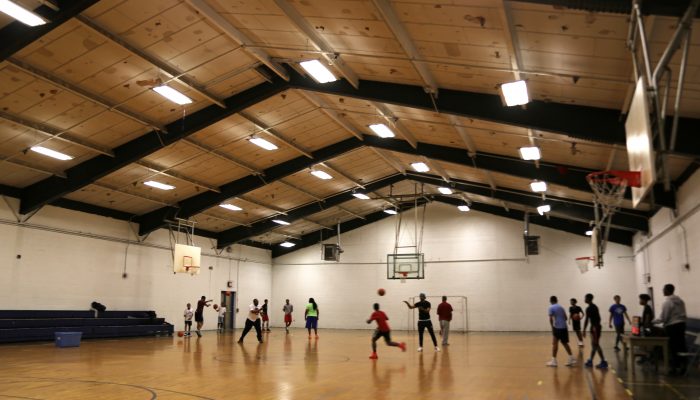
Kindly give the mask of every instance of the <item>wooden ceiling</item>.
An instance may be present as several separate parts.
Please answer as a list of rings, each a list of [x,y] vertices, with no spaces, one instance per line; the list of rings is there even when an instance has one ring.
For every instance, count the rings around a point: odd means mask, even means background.
[[[337,76],[423,87],[453,90],[498,95],[500,84],[522,77],[528,80],[529,94],[534,100],[616,110],[624,120],[633,87],[631,54],[625,48],[628,15],[588,12],[508,0],[416,1],[310,0],[149,0],[101,0],[4,59],[0,64],[0,182],[6,193],[21,193],[52,178],[58,185],[85,171],[87,162],[101,156],[121,160],[121,148],[149,135],[157,135],[164,145],[136,158],[60,193],[65,199],[138,217],[163,209],[176,209],[206,193],[218,200],[186,217],[197,221],[197,228],[214,235],[237,227],[247,227],[319,201],[319,211],[249,239],[269,245],[322,230],[384,209],[393,201],[386,187],[369,192],[371,200],[351,199],[338,206],[324,207],[320,201],[411,169],[409,163],[428,160],[432,174],[508,190],[529,191],[530,178],[483,168],[469,157],[475,153],[518,160],[518,148],[537,144],[544,154],[540,163],[590,170],[627,169],[627,152],[623,145],[592,141],[553,132],[374,101],[360,95],[353,97],[288,88],[221,118],[204,119],[194,133],[170,143],[167,136],[203,114],[226,108],[228,100],[278,79],[276,66],[297,75],[299,61],[334,58],[333,71]],[[375,122],[388,124],[401,140],[464,150],[464,161],[457,163],[362,145],[326,158],[318,155],[339,143],[373,133],[367,127]],[[694,29],[680,111],[683,117],[700,119],[700,29]],[[646,20],[652,60],[658,60],[676,27],[677,18],[650,15]],[[668,169],[672,181],[682,176],[694,160],[682,150],[669,156]],[[580,202],[590,202],[592,193],[554,183],[547,194]],[[179,107],[150,89],[165,83],[191,98],[193,103]],[[286,172],[283,178],[270,181],[264,171],[306,159],[308,166]],[[228,185],[252,177],[262,182],[256,187],[226,199]],[[72,160],[61,161],[26,150],[39,145],[70,155]],[[278,150],[266,151],[247,140],[256,135],[276,144]],[[469,194],[471,201],[502,206],[494,197]],[[142,184],[149,179],[176,187],[165,192]],[[390,193],[413,190],[414,182],[398,182]],[[310,174],[313,169],[328,172],[334,179],[323,181]],[[0,14],[0,30],[18,24]],[[46,2],[25,0],[17,2],[33,9]],[[219,207],[220,202],[234,204],[243,210],[232,211]],[[678,77],[679,56],[670,62],[674,77]],[[382,9],[388,6],[394,14],[394,20]],[[529,162],[526,166],[536,172],[539,165]],[[435,193],[435,187],[429,185],[423,189]]]

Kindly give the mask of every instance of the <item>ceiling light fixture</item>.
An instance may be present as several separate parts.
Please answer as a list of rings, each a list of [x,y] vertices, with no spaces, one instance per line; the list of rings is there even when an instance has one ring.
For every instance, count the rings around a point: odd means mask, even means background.
[[[320,170],[312,170],[311,173],[313,175],[320,179],[325,180],[329,180],[333,178],[332,176],[324,171]]]
[[[226,209],[233,211],[240,211],[243,209],[239,207],[232,204],[224,203],[226,204],[220,204],[219,206]]]
[[[300,63],[301,67],[308,73],[312,76],[311,77],[319,83],[326,83],[336,81],[337,79],[329,69],[318,60],[311,60],[309,61],[305,61]]]
[[[375,124],[369,125],[369,128],[380,137],[383,138],[390,138],[395,137],[395,133],[384,124],[380,123],[379,124]]]
[[[546,182],[537,180],[530,183],[531,190],[534,192],[546,192],[547,190],[547,186]]]
[[[539,207],[538,205],[537,210],[540,215],[545,215],[543,214],[551,211],[551,206],[546,204],[540,206]]]
[[[275,219],[271,221],[280,225],[290,225],[290,223],[286,221],[278,219]]]
[[[593,231],[591,230],[589,230],[585,232],[586,236],[591,236],[593,235]]]
[[[534,146],[532,147],[523,147],[519,148],[520,155],[523,160],[539,160],[541,157],[540,149],[538,147]]]
[[[47,23],[43,18],[32,12],[22,7],[15,3],[8,0],[0,0],[0,12],[4,13],[17,20],[27,25],[32,27],[46,24]]]
[[[170,190],[175,189],[175,186],[170,185],[162,183],[155,181],[148,181],[144,182],[144,186],[145,185],[159,189],[164,190]]]
[[[295,243],[287,241],[280,243],[280,246],[287,248],[290,248],[295,246]]]
[[[464,204],[463,205],[459,205],[457,208],[462,212],[466,212],[470,211],[470,207],[468,205]]]
[[[395,209],[391,208],[387,208],[389,209],[384,209],[383,211],[388,214],[392,215],[396,215],[398,213]]]
[[[151,89],[167,99],[179,105],[191,104],[192,100],[188,97],[175,89],[166,85],[161,85],[163,86],[158,86]]]
[[[443,194],[447,195],[451,195],[453,192],[450,188],[444,187],[438,187],[438,191]]]
[[[523,80],[513,82],[505,83],[501,85],[501,90],[507,106],[523,105],[528,103],[529,99],[526,82]]]
[[[430,169],[425,163],[421,162],[415,162],[411,164],[411,165],[414,170],[418,172],[426,172],[430,171]]]
[[[248,139],[248,141],[266,150],[272,151],[278,149],[278,146],[262,138],[256,137],[252,137]]]
[[[357,198],[363,200],[367,200],[371,198],[367,195],[363,193],[357,192],[358,193],[353,193],[353,196]]]
[[[73,159],[73,157],[57,151],[53,150],[40,146],[34,146],[29,149],[31,150],[38,153],[60,160],[64,161]]]

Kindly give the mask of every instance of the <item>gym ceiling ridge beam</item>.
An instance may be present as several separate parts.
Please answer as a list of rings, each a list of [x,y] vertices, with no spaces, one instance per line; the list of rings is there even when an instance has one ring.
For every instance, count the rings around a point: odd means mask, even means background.
[[[265,82],[225,99],[226,108],[222,108],[216,105],[211,105],[193,113],[184,119],[179,119],[167,125],[167,135],[153,130],[113,149],[114,157],[99,155],[83,162],[66,170],[66,179],[52,176],[22,189],[21,206],[20,211],[24,214],[35,210],[46,204],[83,187],[115,171],[141,159],[161,149],[193,134],[240,111],[264,100],[287,89],[287,83],[279,78],[275,78],[272,83]]]
[[[220,193],[212,192],[204,192],[178,202],[178,207],[163,207],[150,212],[139,217],[135,220],[140,224],[139,230],[141,235],[151,232],[165,225],[165,221],[174,218],[188,218],[211,207],[215,206],[233,197],[237,197],[310,167],[320,162],[326,161],[361,147],[362,142],[354,137],[352,137],[312,152],[313,158],[301,156],[265,169],[260,175],[249,175],[219,186]]]
[[[220,233],[218,239],[218,247],[224,247],[242,240],[260,235],[270,231],[280,226],[272,220],[275,219],[282,219],[291,223],[332,207],[336,206],[348,201],[355,199],[351,189],[328,197],[319,202],[313,202],[295,209],[288,211],[284,217],[274,216],[256,223],[249,227],[242,226],[229,229]],[[401,181],[405,179],[402,175],[396,174],[365,185],[367,191],[374,191]]]

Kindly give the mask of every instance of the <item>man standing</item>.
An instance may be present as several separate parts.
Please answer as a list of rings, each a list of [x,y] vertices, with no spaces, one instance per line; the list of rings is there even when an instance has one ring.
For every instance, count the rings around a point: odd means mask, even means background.
[[[419,345],[417,351],[422,353],[424,330],[427,328],[435,348],[436,353],[437,352],[441,351],[437,345],[437,341],[434,333],[430,316],[431,303],[426,300],[426,296],[423,292],[419,294],[420,301],[412,305],[406,301],[404,301],[410,310],[417,308],[419,312],[418,317]]]
[[[292,319],[293,305],[290,304],[290,300],[286,299],[285,303],[283,306],[284,318],[286,333],[289,333],[289,327],[292,323]]]
[[[451,305],[447,301],[447,297],[442,295],[442,302],[437,309],[437,313],[439,318],[440,328],[440,334],[442,337],[442,345],[445,346],[449,345],[448,340],[449,335],[450,323],[452,319],[452,315],[453,309]]]
[[[201,338],[201,329],[203,325],[204,320],[203,319],[203,310],[205,306],[209,308],[209,303],[214,300],[206,300],[206,296],[201,296],[200,300],[197,302],[197,306],[195,312],[195,320],[197,324],[196,334]]]
[[[669,345],[671,368],[670,374],[684,373],[685,365],[685,359],[677,354],[686,351],[685,335],[686,325],[686,311],[684,301],[678,296],[674,294],[675,288],[673,284],[666,284],[663,289],[663,293],[666,298],[663,304],[661,313],[658,319],[654,320],[654,323],[661,323],[665,330],[666,334],[669,338]]]
[[[244,338],[253,327],[255,327],[257,339],[258,339],[259,343],[263,343],[261,329],[260,319],[259,317],[261,310],[258,306],[258,299],[254,299],[252,304],[249,307],[249,313],[246,320],[244,329],[237,343],[243,343]]]
[[[265,331],[270,332],[269,326],[268,305],[268,299],[265,299],[261,309],[262,323],[262,330]]]
[[[639,294],[639,305],[643,306],[643,310],[642,317],[640,323],[640,329],[642,336],[651,336],[652,332],[653,324],[653,310],[649,304],[648,304],[651,298],[648,294]]]
[[[227,309],[226,308],[224,304],[225,303],[221,303],[218,310],[218,330],[223,333],[225,330],[225,317]]]
[[[620,295],[614,295],[614,303],[609,310],[610,314],[609,321],[609,326],[611,329],[614,322],[616,332],[615,351],[619,351],[621,349],[617,346],[622,340],[622,336],[624,333],[625,317],[631,325],[631,321],[626,311],[626,307],[620,303],[621,299]]]
[[[191,334],[192,319],[194,314],[191,308],[191,304],[187,302],[186,308],[184,311],[183,315],[185,320],[184,322],[185,326],[184,336],[189,337]]]
[[[568,333],[566,312],[562,306],[558,304],[558,300],[556,296],[550,296],[550,306],[548,310],[549,320],[552,331],[553,338],[552,341],[552,359],[545,365],[552,367],[557,367],[558,365],[557,361],[558,343],[561,342],[566,351],[569,356],[566,366],[571,366],[575,365],[576,361],[573,356],[569,344],[569,337]]]
[[[588,306],[585,312],[585,318],[583,336],[586,337],[586,330],[590,321],[591,329],[590,331],[591,335],[591,343],[592,349],[590,358],[586,361],[585,366],[589,368],[593,366],[593,360],[597,351],[602,361],[595,367],[601,369],[608,369],[608,364],[604,357],[602,349],[599,344],[600,337],[602,331],[601,318],[598,307],[592,302],[594,296],[589,293],[585,295],[585,302]]]
[[[570,301],[569,315],[570,317],[569,323],[571,323],[573,329],[577,336],[578,340],[578,347],[584,347],[583,339],[581,331],[581,324],[580,320],[584,317],[583,309],[577,305],[577,298],[571,298]]]

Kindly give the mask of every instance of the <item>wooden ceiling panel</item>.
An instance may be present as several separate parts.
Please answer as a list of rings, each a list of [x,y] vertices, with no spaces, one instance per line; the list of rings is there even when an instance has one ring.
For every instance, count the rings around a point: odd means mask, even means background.
[[[220,232],[229,229],[234,228],[240,225],[235,222],[225,219],[212,216],[206,213],[200,213],[190,218],[196,222],[195,229],[195,235],[198,228],[199,229],[214,232]]]
[[[250,192],[244,196],[245,198],[263,205],[273,207],[273,209],[290,210],[309,203],[308,196],[290,187],[279,182],[275,182]]]
[[[196,148],[183,142],[176,142],[144,158],[147,161],[166,168],[174,167],[186,161],[197,157],[203,153]]]
[[[135,164],[130,164],[100,179],[100,181],[111,187],[118,188],[123,188],[142,184],[144,180],[148,180],[148,177],[152,176],[155,174],[142,166]],[[174,185],[178,182],[171,178],[171,182],[160,182]],[[159,179],[154,179],[159,181]]]
[[[300,156],[298,152],[290,148],[280,141],[268,135],[262,136],[268,141],[278,146],[277,150],[268,151],[257,146],[246,140],[239,140],[220,148],[219,150],[258,169],[263,170],[267,168],[295,158]]]
[[[198,142],[202,142],[214,148],[218,148],[252,135],[252,124],[237,114],[228,117],[203,128],[192,135],[191,138]]]
[[[399,83],[422,86],[422,80],[411,63],[407,60],[358,55],[348,55],[343,57],[349,67],[357,74],[360,79],[395,83]]]
[[[372,150],[366,148],[362,148],[351,152],[347,153],[330,161],[328,164],[341,170],[342,172],[360,182],[366,183],[370,183],[393,174],[397,172]]]
[[[311,152],[341,141],[352,135],[327,116],[320,110],[314,110],[291,120],[278,124],[275,128],[279,133],[305,151]]]
[[[314,112],[316,107],[300,94],[295,91],[290,90],[267,99],[247,109],[246,112],[259,119],[268,126],[265,127],[275,128],[279,125],[286,122],[303,116],[309,113]]]
[[[44,179],[48,177],[48,175],[23,167],[6,162],[0,161],[0,169],[3,173],[0,173],[0,184],[18,188],[23,188]]]
[[[130,195],[125,191],[121,192],[112,190],[96,185],[89,185],[79,190],[71,193],[64,197],[68,199],[126,212],[134,214],[141,214],[149,212],[162,206],[161,203],[149,201],[135,196]]]
[[[550,6],[513,2],[511,5],[514,25],[520,31],[537,32],[570,36],[575,37],[588,37],[625,40],[627,36],[627,15],[603,13],[593,13]]]
[[[242,208],[242,210],[234,211],[223,208],[217,205],[208,209],[199,215],[205,215],[225,220],[240,225],[248,225],[260,219],[274,214],[275,212],[250,203],[238,198],[233,198],[221,203],[224,204],[231,204]]]
[[[179,173],[181,175],[196,179],[201,182],[206,183],[212,186],[220,186],[248,175],[247,171],[227,161],[213,155],[203,154],[191,160],[173,167],[171,171]]]
[[[306,169],[292,175],[284,180],[311,193],[321,198],[325,198],[356,187],[354,183],[345,178],[331,169],[321,166],[315,166],[314,169],[328,173],[334,179],[327,180],[323,180],[311,174],[311,169]],[[309,202],[308,196],[305,196],[306,201]]]

